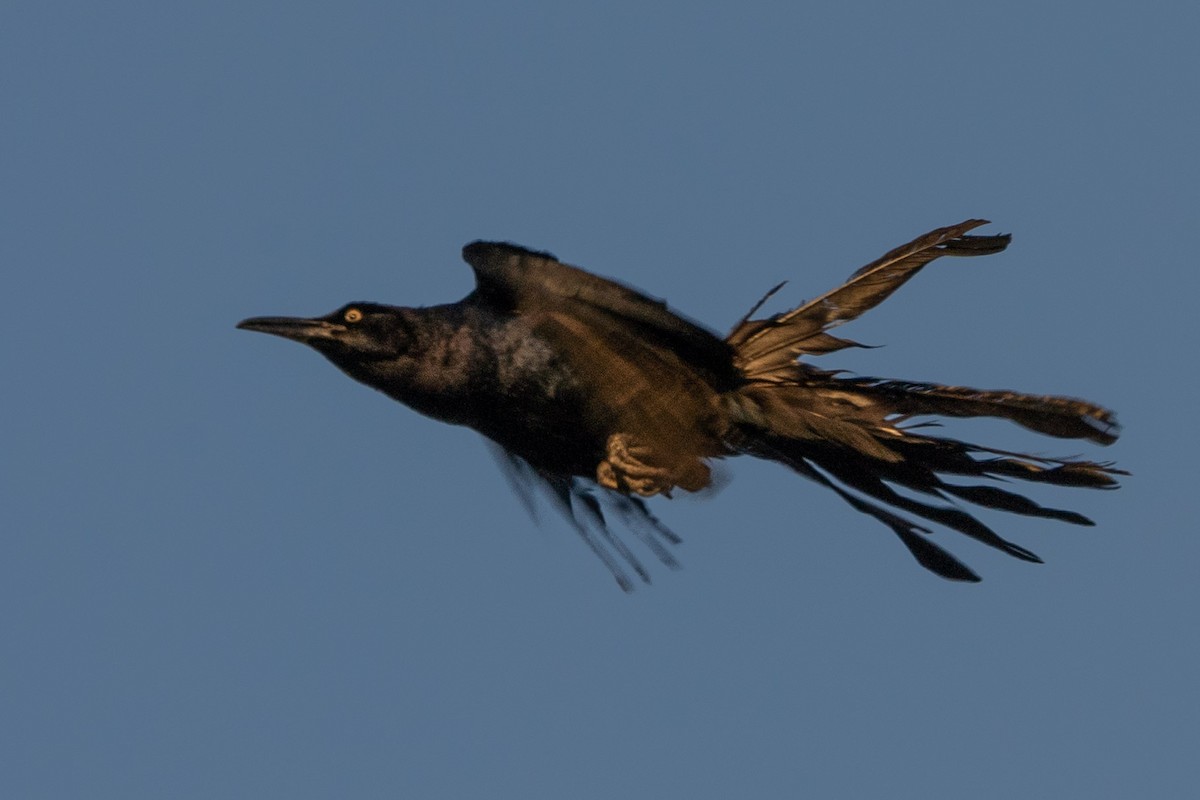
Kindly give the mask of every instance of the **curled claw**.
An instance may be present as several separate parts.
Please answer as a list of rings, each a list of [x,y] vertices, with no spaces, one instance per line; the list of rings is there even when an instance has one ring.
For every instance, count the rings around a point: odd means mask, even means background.
[[[618,433],[610,436],[607,441],[607,457],[597,466],[596,480],[604,487],[625,493],[632,493],[646,498],[659,494],[670,498],[672,489],[678,486],[688,491],[697,491],[710,483],[710,471],[702,461],[690,460],[681,465],[669,467],[654,462],[654,449],[640,444],[629,434]]]

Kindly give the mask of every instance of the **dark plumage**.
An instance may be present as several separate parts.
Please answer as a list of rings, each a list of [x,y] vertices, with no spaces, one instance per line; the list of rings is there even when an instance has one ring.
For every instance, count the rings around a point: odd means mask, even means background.
[[[1070,486],[1113,488],[1120,471],[1105,463],[1013,453],[928,434],[911,420],[923,416],[998,417],[1050,436],[1112,444],[1118,431],[1112,412],[1082,400],[843,375],[815,368],[798,360],[857,345],[828,331],[872,308],[938,256],[980,256],[1005,250],[1009,235],[966,235],[986,221],[970,220],[923,235],[855,272],[847,283],[787,313],[752,320],[758,304],[724,340],[635,290],[510,244],[474,242],[462,250],[477,278],[477,289],[458,303],[422,309],[355,303],[318,319],[263,317],[244,320],[238,327],[282,336],[310,345],[352,377],[433,418],[474,428],[497,445],[524,500],[531,504],[530,484],[546,487],[625,590],[633,587],[622,561],[648,582],[650,576],[624,542],[607,525],[604,513],[615,513],[666,565],[676,565],[667,547],[679,540],[653,517],[641,498],[711,485],[711,460],[747,454],[783,463],[889,526],[923,566],[948,579],[977,581],[977,575],[924,535],[930,532],[898,511],[948,527],[1025,561],[1040,561],[1033,553],[1002,538],[952,501],[1086,525],[1091,521],[1075,512],[1049,508],[999,486],[955,483],[944,478],[1013,479]]]

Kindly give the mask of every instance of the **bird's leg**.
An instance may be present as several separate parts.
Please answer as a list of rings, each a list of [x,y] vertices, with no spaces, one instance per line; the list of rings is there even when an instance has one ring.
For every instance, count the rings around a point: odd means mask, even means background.
[[[680,486],[688,491],[696,491],[709,483],[709,469],[700,461],[692,461],[679,470],[654,463],[653,458],[655,454],[652,448],[637,444],[635,439],[628,434],[616,433],[607,438],[607,457],[598,465],[596,475],[599,485],[622,492],[631,492],[644,497],[662,494],[668,497],[675,486]]]

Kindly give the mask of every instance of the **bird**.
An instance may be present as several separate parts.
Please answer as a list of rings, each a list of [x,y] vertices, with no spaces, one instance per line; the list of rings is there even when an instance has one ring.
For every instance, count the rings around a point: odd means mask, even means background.
[[[1037,455],[995,448],[930,433],[939,418],[999,417],[1042,435],[1110,445],[1121,432],[1113,411],[1082,399],[864,376],[815,367],[809,360],[861,344],[830,333],[882,302],[936,258],[991,256],[1008,248],[1011,234],[970,234],[988,220],[972,219],[926,233],[856,270],[845,283],[786,312],[755,317],[784,284],[774,287],[723,337],[637,289],[562,262],[549,253],[505,242],[475,241],[463,247],[462,257],[474,272],[476,287],[459,302],[416,308],[353,301],[322,317],[251,317],[236,326],[307,344],[352,378],[435,420],[471,428],[486,437],[530,512],[544,492],[626,592],[651,575],[626,538],[630,534],[669,568],[680,566],[671,549],[682,540],[649,509],[647,498],[702,491],[714,485],[714,465],[741,455],[772,461],[837,494],[850,506],[888,527],[921,566],[946,579],[976,583],[980,576],[931,538],[931,524],[947,528],[1026,562],[1042,563],[1035,553],[1003,538],[964,507],[973,506],[1082,525],[1095,524],[1081,513],[1042,505],[1000,484],[1020,482],[1113,490],[1124,472],[1112,463]]]

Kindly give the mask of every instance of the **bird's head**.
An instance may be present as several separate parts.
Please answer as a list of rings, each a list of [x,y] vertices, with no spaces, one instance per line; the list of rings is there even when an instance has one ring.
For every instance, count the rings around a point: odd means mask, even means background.
[[[404,308],[368,303],[351,303],[325,316],[316,318],[276,317],[255,317],[241,321],[236,328],[271,334],[302,343],[314,348],[344,370],[354,373],[374,362],[399,358],[407,349],[411,336]]]

